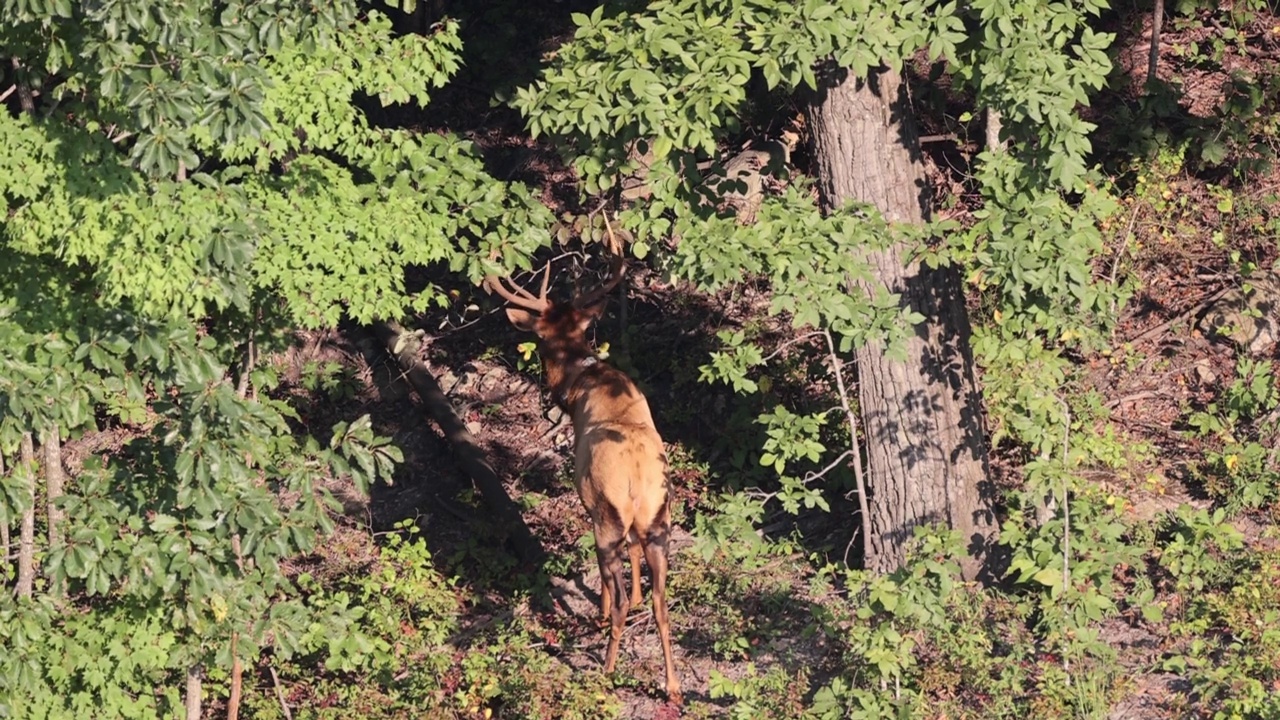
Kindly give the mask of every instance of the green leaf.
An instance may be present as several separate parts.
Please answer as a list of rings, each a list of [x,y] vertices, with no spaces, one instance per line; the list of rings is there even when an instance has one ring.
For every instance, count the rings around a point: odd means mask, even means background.
[[[1060,586],[1063,579],[1063,574],[1060,569],[1048,568],[1044,568],[1033,574],[1032,579],[1036,582],[1046,586]]]

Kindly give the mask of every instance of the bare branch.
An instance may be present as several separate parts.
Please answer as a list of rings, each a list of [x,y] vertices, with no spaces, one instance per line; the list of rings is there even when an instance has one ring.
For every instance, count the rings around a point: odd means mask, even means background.
[[[277,673],[273,665],[270,665],[269,668],[272,679],[275,692],[286,720],[293,720],[292,712],[287,702]]]
[[[819,337],[825,334],[821,331],[813,331],[791,339],[781,344],[772,352],[761,359],[764,363],[776,357],[782,352],[788,348],[814,337]]]
[[[843,452],[825,467],[818,471],[808,473],[802,481],[805,485],[815,480],[820,479],[846,459],[853,454],[853,450],[851,449]]]
[[[820,331],[826,342],[833,373],[836,378],[841,407],[844,412],[850,433],[852,462],[858,499],[864,551],[864,567],[875,567],[871,557],[874,549],[870,541],[870,516],[858,434],[857,419],[852,409],[842,371],[842,363],[838,356],[834,342],[829,330]],[[848,548],[852,546],[852,539],[846,549],[845,562],[847,563]]]

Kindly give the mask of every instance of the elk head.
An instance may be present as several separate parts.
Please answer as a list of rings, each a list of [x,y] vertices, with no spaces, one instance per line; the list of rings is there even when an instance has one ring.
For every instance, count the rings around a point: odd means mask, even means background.
[[[586,331],[602,314],[607,296],[621,281],[625,273],[625,266],[622,257],[614,256],[609,278],[593,290],[577,296],[571,302],[557,302],[549,299],[550,263],[544,271],[539,292],[536,296],[505,278],[487,277],[484,285],[513,305],[506,309],[508,320],[518,329],[533,332],[538,339],[538,348],[543,360],[548,382],[558,403],[563,404],[563,384],[572,378],[574,367],[595,357],[586,339]]]

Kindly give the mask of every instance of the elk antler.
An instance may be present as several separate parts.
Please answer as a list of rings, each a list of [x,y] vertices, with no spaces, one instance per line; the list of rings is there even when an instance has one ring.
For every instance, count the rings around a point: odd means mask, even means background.
[[[498,294],[512,304],[539,314],[545,312],[550,305],[547,295],[551,268],[551,264],[548,262],[544,272],[539,295],[535,297],[531,293],[510,281],[509,278],[500,278],[496,276],[489,276],[485,278],[484,283],[485,287]],[[509,284],[511,288],[504,287],[504,284]]]
[[[619,284],[625,274],[624,258],[620,255],[615,255],[611,262],[610,277],[605,283],[583,295],[576,297],[573,301],[573,306],[580,309],[590,306],[602,298]]]

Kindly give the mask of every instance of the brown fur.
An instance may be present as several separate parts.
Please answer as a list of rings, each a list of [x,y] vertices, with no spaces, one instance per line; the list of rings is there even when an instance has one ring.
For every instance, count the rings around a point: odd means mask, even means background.
[[[681,703],[680,684],[674,668],[666,595],[670,522],[666,456],[645,397],[624,372],[596,360],[586,340],[585,331],[602,312],[604,302],[583,309],[546,300],[545,279],[542,298],[520,297],[498,290],[503,296],[526,309],[508,308],[508,318],[516,327],[536,333],[549,387],[556,401],[573,419],[575,442],[575,486],[592,520],[601,575],[601,621],[610,623],[611,634],[604,665],[606,673],[614,670],[628,610],[641,602],[640,559],[643,554],[651,573],[654,614],[663,650],[668,699]],[[623,566],[624,544],[630,556],[631,586],[628,594]]]

